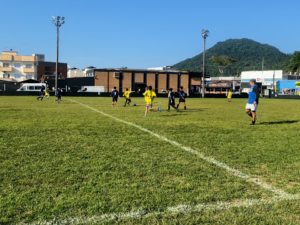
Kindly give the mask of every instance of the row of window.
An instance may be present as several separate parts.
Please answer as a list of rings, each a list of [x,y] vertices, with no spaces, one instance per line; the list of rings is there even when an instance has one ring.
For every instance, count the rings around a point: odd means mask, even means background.
[[[25,75],[25,76],[20,74],[16,74],[10,75],[12,74],[5,74],[4,72],[3,77],[4,78],[11,78],[20,79],[21,77],[25,77],[27,79],[32,79],[35,77],[32,75]]]
[[[22,66],[22,64],[20,63],[15,63],[14,62],[13,67],[17,68],[21,68]],[[33,64],[25,64],[25,68],[30,68],[28,69],[33,68]],[[12,66],[8,63],[3,63],[3,67],[9,67]]]

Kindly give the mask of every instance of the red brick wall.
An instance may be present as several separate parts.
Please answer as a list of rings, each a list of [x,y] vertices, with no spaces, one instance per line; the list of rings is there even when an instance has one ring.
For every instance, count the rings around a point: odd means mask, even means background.
[[[143,83],[144,81],[144,74],[142,73],[135,73],[135,83]]]
[[[182,74],[181,77],[181,82],[180,86],[183,86],[184,90],[184,91],[188,93],[189,85],[189,75],[187,74]]]
[[[197,78],[192,78],[191,81],[191,85],[201,85],[201,80],[198,76]]]
[[[108,72],[102,72],[96,71],[95,74],[95,86],[104,86],[105,90],[105,92],[108,92],[109,91],[108,86]]]
[[[166,85],[166,81],[167,75],[165,74],[159,74],[158,77],[158,93],[161,93],[163,89],[165,92],[167,88]]]
[[[148,73],[147,76],[147,86],[152,86],[154,90],[156,88],[155,85],[155,74],[153,73]]]
[[[126,88],[131,89],[132,85],[132,73],[124,72],[123,75],[123,91],[127,90],[126,89]]]
[[[169,77],[169,88],[170,88],[174,89],[172,90],[176,92],[178,88],[178,74],[170,74]]]
[[[114,87],[116,87],[119,91],[119,79],[118,79],[114,77],[115,73],[116,72],[109,72],[109,79],[108,92],[111,92]]]

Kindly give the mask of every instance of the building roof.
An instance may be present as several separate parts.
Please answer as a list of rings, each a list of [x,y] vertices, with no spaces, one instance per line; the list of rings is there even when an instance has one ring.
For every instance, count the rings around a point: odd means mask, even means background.
[[[93,70],[96,71],[105,71],[122,72],[132,72],[149,73],[189,73],[188,71],[172,70],[173,69],[167,70],[159,70],[143,69],[138,69],[122,68],[97,68]]]

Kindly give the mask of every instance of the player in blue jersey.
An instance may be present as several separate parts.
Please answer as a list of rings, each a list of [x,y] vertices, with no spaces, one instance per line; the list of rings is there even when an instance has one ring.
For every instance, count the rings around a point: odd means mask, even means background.
[[[184,105],[184,110],[185,110],[187,109],[186,104],[186,93],[184,91],[183,86],[181,86],[178,93],[179,101],[179,103],[177,105],[177,109],[179,109],[180,104],[183,103]]]
[[[259,93],[260,95],[259,89],[257,85],[255,80],[250,80],[250,89],[248,95],[248,101],[246,105],[246,112],[252,119],[252,125],[255,125],[257,118],[257,109],[259,102]]]
[[[178,110],[175,106],[176,102],[175,104],[175,93],[174,93],[172,88],[170,88],[168,92],[168,110],[169,112],[171,107],[175,109],[177,112]]]
[[[116,87],[114,87],[111,93],[112,101],[112,106],[114,107],[117,103],[119,95],[119,93]]]

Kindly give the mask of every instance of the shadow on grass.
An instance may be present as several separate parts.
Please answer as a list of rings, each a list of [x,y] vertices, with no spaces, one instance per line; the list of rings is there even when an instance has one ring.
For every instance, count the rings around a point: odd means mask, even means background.
[[[179,113],[174,113],[170,114],[172,113],[168,114],[164,114],[160,116],[164,117],[172,117],[181,116],[188,115],[186,113],[182,113],[178,112]]]
[[[284,120],[282,121],[278,121],[262,122],[258,124],[261,125],[275,125],[286,124],[290,124],[297,123],[300,121],[298,120]]]
[[[193,109],[189,109],[189,108],[185,111],[190,112],[200,112],[205,110],[209,108],[203,108]]]

